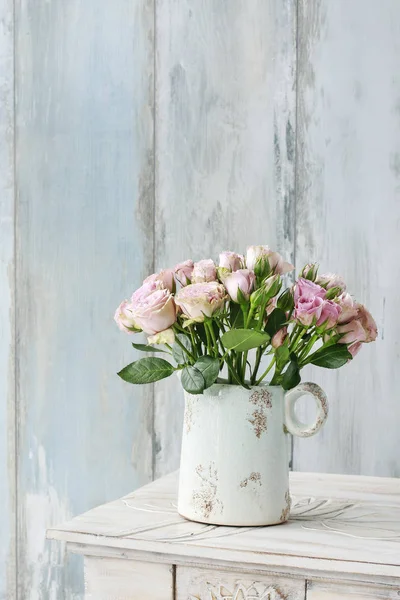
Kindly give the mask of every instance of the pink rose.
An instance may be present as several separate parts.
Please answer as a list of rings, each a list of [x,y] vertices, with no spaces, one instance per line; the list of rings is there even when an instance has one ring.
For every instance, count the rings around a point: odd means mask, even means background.
[[[159,289],[133,304],[133,312],[135,321],[141,328],[144,332],[150,335],[154,335],[170,327],[176,320],[176,309],[173,297],[171,293],[168,289]]]
[[[299,278],[295,285],[294,293],[294,297],[295,305],[299,299],[311,299],[315,297],[319,297],[324,299],[326,295],[326,290],[319,285],[309,280],[303,278]]]
[[[133,308],[132,303],[127,300],[124,300],[117,309],[114,316],[115,321],[120,330],[130,334],[136,333],[140,330],[134,318],[133,312]]]
[[[376,340],[378,331],[377,332],[377,327],[376,323],[371,314],[363,305],[358,304],[358,318],[362,326],[365,333],[365,342],[368,343]]]
[[[276,349],[277,348],[283,345],[287,337],[287,327],[285,326],[276,332],[273,336],[271,340],[271,346]]]
[[[361,342],[368,343],[376,340],[377,334],[377,326],[370,312],[362,305],[356,303],[357,311],[357,317],[347,323],[343,324],[338,327],[338,333],[344,334],[338,343],[345,343],[350,344],[356,342]]]
[[[361,323],[358,319],[354,319],[348,323],[341,325],[337,328],[338,333],[343,334],[343,337],[338,341],[341,343],[351,344],[355,342],[366,342],[366,336],[365,332]]]
[[[357,306],[352,297],[347,292],[343,292],[336,300],[336,301],[342,309],[337,323],[341,324],[349,322],[357,316],[358,312]]]
[[[204,283],[197,283],[189,285],[180,289],[175,298],[176,305],[180,307],[185,316],[198,322],[203,322],[205,317],[211,317],[213,313],[222,307],[226,299],[226,291],[223,285],[217,282],[208,282]]]
[[[234,302],[238,302],[238,290],[240,289],[245,299],[248,300],[252,291],[254,287],[255,281],[255,273],[247,269],[240,269],[228,275],[224,280],[224,284],[227,291],[229,295]]]
[[[157,290],[165,288],[162,282],[153,280],[142,284],[142,286],[135,291],[132,296],[131,300],[132,304],[136,304],[140,302],[146,298],[152,293]]]
[[[185,286],[191,283],[191,279],[194,266],[193,261],[189,259],[176,265],[174,270],[175,272],[175,276],[177,280],[181,285],[181,286]]]
[[[261,245],[257,246],[252,246],[248,247],[246,255],[246,268],[254,271],[259,262],[267,259],[272,272],[279,274],[283,274],[293,270],[294,266],[289,263],[285,262],[280,254],[271,250],[267,245]]]
[[[295,304],[295,308],[294,315],[295,319],[304,326],[307,327],[315,323],[320,319],[324,302],[325,302],[323,298],[319,296],[304,297],[299,298]]]
[[[157,273],[153,274],[149,276],[144,280],[143,284],[149,283],[153,283],[153,282],[162,284],[162,287],[167,288],[170,292],[174,292],[175,286],[174,273],[172,269],[165,269]]]
[[[237,270],[243,269],[244,261],[244,257],[241,255],[234,252],[228,251],[223,251],[219,256],[219,267],[222,268],[227,269],[232,272],[239,271]]]
[[[192,274],[192,283],[201,283],[215,281],[217,276],[215,263],[210,259],[205,259],[194,263]]]
[[[338,319],[341,312],[341,307],[336,303],[330,300],[325,300],[322,307],[321,315],[316,324],[318,326],[325,324],[325,330],[331,329],[338,323]]]
[[[360,342],[356,342],[348,346],[348,350],[352,356],[354,358],[358,353],[360,350],[362,346],[362,343]]]
[[[343,293],[346,289],[346,285],[342,277],[336,274],[329,273],[327,274],[322,274],[317,278],[316,283],[328,290],[335,287],[339,287]]]

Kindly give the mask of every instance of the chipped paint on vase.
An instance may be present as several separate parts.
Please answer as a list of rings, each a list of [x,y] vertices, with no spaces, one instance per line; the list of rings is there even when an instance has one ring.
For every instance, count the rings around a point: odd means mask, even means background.
[[[288,392],[279,387],[262,385],[247,390],[239,385],[215,384],[200,395],[192,395],[185,392],[185,411],[182,446],[178,504],[179,513],[190,520],[221,525],[250,526],[279,524],[288,520],[290,509],[289,478],[289,434],[306,437],[316,434],[327,419],[328,406],[325,394],[320,387],[312,383],[303,383]],[[306,394],[313,396],[317,407],[315,422],[308,425],[299,422],[295,413],[295,404],[298,398]]]

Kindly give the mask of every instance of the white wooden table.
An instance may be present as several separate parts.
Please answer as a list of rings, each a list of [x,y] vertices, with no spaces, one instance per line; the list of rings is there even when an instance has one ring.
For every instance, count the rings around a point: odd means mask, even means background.
[[[305,600],[351,600],[400,599],[400,479],[291,473],[292,508],[290,521],[283,525],[259,528],[218,527],[190,522],[180,517],[176,512],[177,476],[175,472],[115,502],[98,507],[65,524],[48,530],[48,538],[67,541],[70,551],[85,555],[86,597],[95,600]]]

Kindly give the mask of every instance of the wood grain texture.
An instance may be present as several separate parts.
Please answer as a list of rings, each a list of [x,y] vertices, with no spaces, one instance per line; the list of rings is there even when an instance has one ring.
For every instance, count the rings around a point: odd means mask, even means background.
[[[225,249],[245,251],[247,245],[259,243],[278,249],[289,259],[293,258],[294,238],[295,60],[296,0],[234,0],[219,2],[211,0],[157,0],[156,5],[156,190],[155,255],[157,267],[168,267],[186,259],[215,258]],[[155,398],[156,476],[165,474],[178,466],[183,412],[183,395],[173,378],[157,385]]]
[[[174,593],[173,566],[126,560],[85,557],[85,600],[174,600]]]
[[[372,0],[336,0],[299,0],[299,33],[297,154],[298,158],[297,186],[296,261],[298,268],[310,260],[319,260],[323,271],[336,271],[344,276],[350,290],[360,302],[365,303],[377,320],[379,337],[376,343],[364,347],[353,363],[338,371],[310,370],[303,377],[320,383],[327,393],[331,409],[325,429],[313,439],[295,441],[294,464],[296,469],[335,472],[400,476],[400,464],[398,460],[400,409],[398,390],[400,386],[399,351],[400,322],[397,317],[400,273],[397,248],[400,227],[400,4],[395,0],[385,0],[378,4]]]
[[[16,75],[17,85],[18,259],[17,265],[19,454],[18,459],[19,600],[80,599],[83,593],[82,566],[76,561],[66,562],[63,546],[45,542],[45,527],[80,512],[150,480],[152,472],[152,389],[125,385],[115,373],[133,357],[128,338],[121,335],[112,319],[116,306],[141,280],[152,266],[153,199],[153,4],[151,0],[103,2],[78,0],[53,2],[20,0],[16,3],[17,51]]]
[[[177,513],[177,473],[170,475],[144,487],[123,498],[92,510],[66,523],[48,531],[49,538],[68,541],[78,553],[110,556],[143,559],[180,565],[204,565],[222,569],[228,566],[240,573],[248,570],[264,572],[268,571],[306,578],[315,577],[320,579],[329,574],[329,579],[357,581],[400,586],[400,479],[310,474],[291,472],[290,477],[291,511],[288,523],[272,527],[220,527],[187,521]]]
[[[16,596],[16,568],[15,501],[16,485],[15,475],[16,459],[15,436],[15,320],[14,238],[15,225],[14,218],[15,181],[14,176],[14,54],[13,50],[14,36],[13,4],[11,0],[1,0],[0,5],[0,160],[0,281],[1,299],[0,322],[0,496],[1,500],[0,527],[0,600],[13,600]]]
[[[319,582],[307,581],[307,592],[306,599],[309,600],[398,600],[399,596],[399,586],[388,586],[352,585],[348,583],[345,584],[337,582]]]
[[[216,570],[193,567],[178,567],[176,579],[176,600],[234,600],[253,600],[257,598],[264,600],[305,600],[305,580],[300,578],[296,579],[284,578],[274,575],[260,575],[245,573]]]

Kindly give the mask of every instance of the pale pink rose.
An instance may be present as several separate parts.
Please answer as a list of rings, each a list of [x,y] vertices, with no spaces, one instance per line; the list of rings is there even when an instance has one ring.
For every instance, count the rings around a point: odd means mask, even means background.
[[[234,252],[228,251],[223,251],[219,256],[219,267],[222,268],[227,269],[232,272],[242,269],[244,264],[244,259],[243,255],[238,254]]]
[[[339,343],[351,344],[355,342],[366,342],[366,334],[363,327],[361,323],[358,319],[354,319],[348,323],[338,326],[337,331],[340,334],[345,334],[340,338]]]
[[[133,307],[132,303],[125,299],[116,310],[114,317],[116,323],[120,330],[130,334],[137,333],[140,329],[134,318],[133,311]]]
[[[319,296],[304,297],[299,298],[295,304],[294,316],[297,321],[306,327],[307,327],[315,323],[320,319],[324,302],[325,302],[323,298]]]
[[[303,278],[299,278],[295,285],[294,292],[294,298],[295,304],[301,299],[311,299],[315,297],[319,297],[324,299],[326,295],[326,290],[317,284],[309,280]]]
[[[150,335],[154,335],[170,327],[176,320],[176,309],[173,296],[168,289],[159,289],[137,302],[133,306],[133,310],[135,322],[139,325],[144,332]]]
[[[182,285],[180,286],[185,286],[191,283],[192,274],[194,266],[193,261],[189,259],[176,265],[174,270],[176,279]]]
[[[148,296],[155,291],[162,289],[164,289],[164,284],[160,281],[153,280],[142,284],[142,286],[135,291],[132,296],[131,301],[133,304],[137,304],[138,302],[142,302]]]
[[[352,297],[346,292],[344,292],[335,300],[339,305],[342,309],[338,319],[338,323],[341,324],[347,323],[356,317],[358,313],[357,305],[354,301]]]
[[[315,282],[328,290],[332,288],[337,287],[341,289],[341,292],[345,292],[346,288],[346,284],[341,276],[336,274],[330,273],[319,275]]]
[[[360,342],[356,342],[348,346],[348,350],[352,356],[354,358],[358,353],[360,350],[362,346],[362,343]]]
[[[222,307],[226,299],[226,291],[223,285],[217,282],[208,282],[204,283],[197,283],[189,285],[180,289],[175,298],[176,305],[180,307],[185,316],[198,322],[204,321],[204,317],[211,317],[213,313]]]
[[[363,305],[357,304],[358,312],[358,318],[362,326],[365,333],[365,342],[368,343],[376,340],[378,331],[377,332],[377,327],[376,323],[371,314]]]
[[[214,262],[210,259],[205,259],[195,263],[192,273],[192,277],[191,279],[192,283],[202,283],[216,281],[217,274],[216,269]]]
[[[292,271],[295,267],[287,262],[285,262],[280,254],[271,250],[268,245],[260,245],[248,247],[246,254],[246,267],[249,269],[254,271],[258,262],[267,259],[271,270],[275,273],[282,274]]]
[[[148,343],[149,345],[160,344],[168,344],[172,345],[174,343],[175,339],[175,334],[172,328],[168,328],[154,335],[148,337]]]
[[[238,290],[240,289],[245,299],[248,300],[253,289],[255,284],[255,273],[247,269],[240,269],[228,275],[224,280],[224,284],[227,291],[229,295],[234,302],[238,302]]]
[[[157,282],[161,283],[163,287],[167,289],[171,292],[174,292],[175,285],[174,274],[173,269],[165,269],[157,273],[153,274],[149,276],[144,280],[143,284]]]
[[[275,333],[271,340],[271,346],[276,349],[277,348],[283,345],[287,337],[287,327],[285,326],[279,330]]]
[[[325,324],[325,330],[331,329],[338,323],[338,319],[340,315],[341,311],[341,307],[336,303],[330,300],[325,300],[322,307],[321,315],[316,324],[318,326]]]

